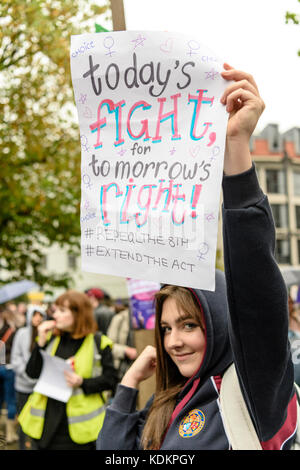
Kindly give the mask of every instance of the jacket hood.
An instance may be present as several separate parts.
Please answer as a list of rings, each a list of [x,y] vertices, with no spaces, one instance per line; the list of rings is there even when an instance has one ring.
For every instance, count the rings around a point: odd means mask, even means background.
[[[179,396],[181,396],[187,393],[195,379],[200,379],[201,384],[208,378],[212,376],[221,375],[233,361],[228,329],[229,315],[225,275],[222,271],[216,270],[215,276],[216,282],[215,286],[215,291],[211,291],[188,288],[195,298],[202,313],[205,326],[205,337],[206,341],[205,352],[202,361],[198,370],[192,377],[188,379]]]
[[[26,315],[26,325],[29,326],[31,325],[31,320],[34,312],[38,312],[42,315],[45,320],[47,316],[46,314],[45,307],[46,306],[39,305],[29,304],[27,308]]]
[[[202,362],[198,371],[194,377],[200,377],[202,381],[208,377],[221,374],[231,363],[233,359],[229,336],[229,311],[228,307],[226,282],[224,273],[220,270],[216,270],[216,287],[215,292],[197,289],[190,289],[198,302],[202,312],[205,324],[206,347],[204,356]]]

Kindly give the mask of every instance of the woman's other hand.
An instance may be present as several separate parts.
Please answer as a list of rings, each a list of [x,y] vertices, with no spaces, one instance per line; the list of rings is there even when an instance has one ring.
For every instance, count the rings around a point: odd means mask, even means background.
[[[140,382],[141,382],[152,376],[154,374],[156,367],[156,349],[152,346],[148,345],[137,358],[135,361],[125,374],[120,384],[133,388],[137,388]]]
[[[49,332],[54,330],[56,323],[54,320],[49,320],[41,323],[38,327],[38,344],[41,348],[42,347],[46,344],[48,338],[48,334]]]
[[[68,371],[64,371],[64,376],[65,374],[66,381],[69,387],[76,388],[81,386],[83,381],[83,378],[74,372]]]
[[[229,115],[227,130],[225,159],[224,160],[224,171],[226,175],[231,175],[241,173],[251,168],[252,162],[249,145],[250,138],[265,107],[265,105],[259,93],[257,85],[251,74],[235,69],[225,63],[224,66],[225,70],[221,73],[223,78],[232,82],[226,89],[220,101],[225,105]]]

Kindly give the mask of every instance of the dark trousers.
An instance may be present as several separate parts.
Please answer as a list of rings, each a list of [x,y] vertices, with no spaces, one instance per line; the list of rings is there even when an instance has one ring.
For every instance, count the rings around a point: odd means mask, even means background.
[[[15,375],[13,369],[9,368],[4,365],[1,365],[0,368],[1,394],[0,392],[0,408],[1,410],[4,402],[5,402],[7,410],[7,417],[11,420],[15,419],[16,411],[16,396],[14,386]]]
[[[30,395],[30,393],[18,392],[19,391],[16,392],[17,398],[17,414],[19,415],[27,400]],[[19,433],[19,450],[28,450],[26,446],[26,441],[31,443],[31,440],[22,430],[21,426],[19,426],[18,435]]]

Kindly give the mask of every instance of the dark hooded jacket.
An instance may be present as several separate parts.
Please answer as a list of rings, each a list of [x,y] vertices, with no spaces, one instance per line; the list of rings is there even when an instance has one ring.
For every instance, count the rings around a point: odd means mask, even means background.
[[[160,450],[230,450],[230,443],[223,424],[219,398],[222,376],[230,364],[234,361],[245,401],[263,449],[289,449],[294,439],[297,415],[296,396],[293,384],[293,367],[288,339],[288,313],[286,288],[274,257],[275,233],[272,215],[266,196],[261,191],[253,164],[252,169],[240,175],[223,178],[223,231],[225,275],[216,270],[216,287],[214,292],[190,289],[197,300],[205,321],[206,349],[199,370],[186,383],[177,398],[177,402]],[[144,410],[136,411],[137,390],[119,384],[113,403],[108,407],[105,420],[97,444],[97,449],[139,449],[141,432],[152,400],[150,399]]]

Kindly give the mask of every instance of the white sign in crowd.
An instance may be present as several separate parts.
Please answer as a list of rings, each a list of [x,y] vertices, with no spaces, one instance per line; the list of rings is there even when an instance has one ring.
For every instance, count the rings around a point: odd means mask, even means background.
[[[223,62],[197,39],[177,33],[125,31],[77,35],[72,37],[70,54],[72,79],[79,120],[82,161],[81,238],[83,271],[114,275],[213,290],[218,226],[218,218],[227,122],[228,115],[220,99],[227,85],[221,76]]]

